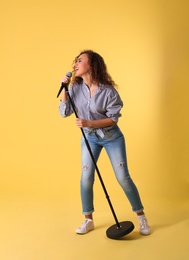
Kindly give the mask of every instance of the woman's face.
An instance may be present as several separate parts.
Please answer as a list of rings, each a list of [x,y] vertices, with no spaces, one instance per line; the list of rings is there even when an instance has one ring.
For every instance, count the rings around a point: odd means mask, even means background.
[[[88,74],[89,76],[90,71],[90,67],[88,61],[88,55],[85,53],[81,54],[75,61],[74,66],[75,76],[79,77],[83,77],[82,78]]]

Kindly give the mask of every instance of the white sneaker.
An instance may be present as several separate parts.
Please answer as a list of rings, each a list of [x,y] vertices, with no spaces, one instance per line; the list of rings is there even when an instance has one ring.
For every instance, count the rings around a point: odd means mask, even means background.
[[[79,234],[85,234],[94,229],[94,224],[92,219],[85,219],[85,220],[82,224],[77,230],[76,228],[76,233]]]
[[[145,235],[149,235],[151,233],[150,228],[148,224],[148,222],[145,216],[146,215],[141,215],[143,216],[138,216],[139,224],[139,230],[140,234]]]

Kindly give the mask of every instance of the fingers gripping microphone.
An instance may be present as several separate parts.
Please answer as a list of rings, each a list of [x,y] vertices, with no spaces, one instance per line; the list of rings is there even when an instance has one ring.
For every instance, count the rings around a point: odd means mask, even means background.
[[[62,82],[61,86],[57,95],[57,99],[58,98],[60,94],[64,87],[68,86],[69,83],[64,83]],[[67,72],[66,75],[67,77],[71,78],[72,74],[71,72]]]

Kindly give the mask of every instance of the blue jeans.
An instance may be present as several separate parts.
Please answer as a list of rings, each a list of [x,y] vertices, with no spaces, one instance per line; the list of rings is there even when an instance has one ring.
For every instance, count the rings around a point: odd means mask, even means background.
[[[89,133],[84,130],[86,137],[88,141],[95,160],[97,162],[101,151],[104,146],[112,165],[115,174],[118,181],[126,195],[132,207],[132,210],[137,213],[142,211],[143,207],[141,201],[138,191],[135,185],[130,176],[127,165],[126,150],[124,137],[121,131],[117,125],[109,130],[105,130],[105,135],[102,139],[95,131]],[[92,160],[84,139],[82,135],[81,145],[82,149],[82,166],[81,183],[80,181],[81,189],[81,196],[83,212],[84,215],[90,215],[94,211],[93,198],[93,189],[95,170],[95,166]]]

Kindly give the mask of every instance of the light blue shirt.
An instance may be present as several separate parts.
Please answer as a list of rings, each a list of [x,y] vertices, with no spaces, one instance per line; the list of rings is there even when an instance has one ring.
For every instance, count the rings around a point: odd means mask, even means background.
[[[121,115],[120,111],[123,106],[123,103],[116,89],[112,86],[107,86],[103,84],[99,84],[99,86],[96,92],[92,98],[90,96],[90,92],[87,86],[82,82],[81,84],[75,83],[69,87],[69,93],[71,98],[74,103],[77,114],[79,118],[87,120],[98,120],[107,118],[111,118],[113,121],[118,122],[118,119]],[[66,117],[71,115],[74,112],[71,105],[69,97],[66,102],[60,101],[59,110],[62,117]],[[100,130],[106,130],[111,128],[114,126],[108,126]],[[90,128],[84,128],[90,132],[94,130]]]

